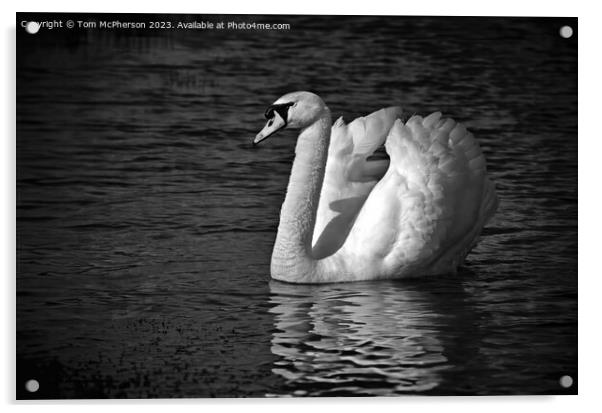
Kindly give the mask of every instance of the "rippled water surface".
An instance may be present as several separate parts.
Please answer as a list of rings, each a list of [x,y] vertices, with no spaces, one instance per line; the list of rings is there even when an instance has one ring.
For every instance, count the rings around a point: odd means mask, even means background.
[[[557,29],[569,23],[577,33],[576,20],[420,18],[207,16],[203,19],[290,23],[290,31],[45,31],[33,36],[17,31],[17,391],[19,397],[158,397],[576,393],[577,382],[577,39],[561,39]],[[351,119],[390,104],[402,104],[409,114],[439,110],[466,123],[480,141],[499,194],[500,208],[459,274],[438,279],[322,285],[291,285],[270,281],[269,261],[293,154],[295,132],[285,132],[255,150],[248,143],[262,126],[265,107],[285,92],[304,89],[319,92],[335,115]],[[26,395],[21,384],[33,377],[40,382],[40,392]],[[576,379],[572,389],[563,389],[557,382],[565,373]]]

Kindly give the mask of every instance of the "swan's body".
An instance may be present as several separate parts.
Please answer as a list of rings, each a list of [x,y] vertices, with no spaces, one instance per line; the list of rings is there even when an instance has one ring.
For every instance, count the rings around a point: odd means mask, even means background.
[[[271,274],[273,278],[284,281],[302,283],[337,282],[433,275],[455,272],[477,240],[482,228],[495,211],[497,203],[494,185],[487,177],[485,159],[476,140],[462,125],[435,113],[423,118],[415,115],[405,123],[398,119],[402,110],[394,106],[346,124],[340,119],[332,126],[330,111],[319,97],[309,92],[296,92],[280,97],[266,113],[268,123],[255,139],[256,144],[285,126],[302,129],[297,141],[296,152],[272,257]],[[390,161],[367,159],[384,142]]]

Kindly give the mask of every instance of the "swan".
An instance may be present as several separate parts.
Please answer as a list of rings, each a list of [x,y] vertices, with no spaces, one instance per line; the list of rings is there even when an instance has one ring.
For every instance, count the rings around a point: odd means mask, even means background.
[[[388,107],[346,124],[341,117],[332,125],[330,110],[319,96],[311,92],[301,91],[286,94],[275,101],[265,112],[266,124],[253,140],[254,146],[283,129],[301,129],[295,148],[295,154],[272,255],[270,272],[273,279],[291,283],[320,283],[402,278],[454,273],[476,242],[483,227],[496,211],[498,203],[494,184],[487,176],[485,159],[475,138],[463,125],[436,112],[425,117],[413,116],[404,123],[400,118],[401,107]],[[389,160],[377,159],[372,154],[384,144]]]

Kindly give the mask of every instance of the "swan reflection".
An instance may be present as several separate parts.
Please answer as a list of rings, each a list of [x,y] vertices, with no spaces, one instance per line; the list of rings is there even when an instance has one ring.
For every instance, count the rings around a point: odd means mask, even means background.
[[[438,328],[442,323],[443,315],[433,310],[435,295],[418,286],[400,282],[380,282],[316,285],[295,285],[271,281],[271,311],[275,316],[275,329],[272,339],[272,353],[278,357],[272,371],[286,380],[285,392],[296,395],[330,396],[339,395],[387,395],[428,391],[437,387],[441,380],[441,373],[450,367]]]

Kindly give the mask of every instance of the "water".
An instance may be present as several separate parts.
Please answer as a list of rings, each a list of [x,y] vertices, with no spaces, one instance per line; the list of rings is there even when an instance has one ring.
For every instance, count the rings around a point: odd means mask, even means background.
[[[22,398],[396,395],[407,394],[526,394],[577,393],[577,40],[560,38],[558,28],[569,23],[578,33],[575,19],[344,18],[240,16],[235,21],[289,22],[291,31],[46,31],[34,36],[17,31],[17,395]],[[310,89],[321,95],[337,117],[353,118],[391,104],[402,104],[409,114],[439,110],[466,123],[481,143],[500,197],[500,208],[458,275],[434,279],[311,286],[270,282],[269,261],[293,154],[295,132],[285,132],[254,150],[249,142],[263,125],[264,108],[287,91]],[[41,383],[38,393],[27,395],[20,384],[33,377]],[[568,373],[576,382],[566,390],[557,381]],[[234,19],[221,16],[204,16],[215,21]]]

